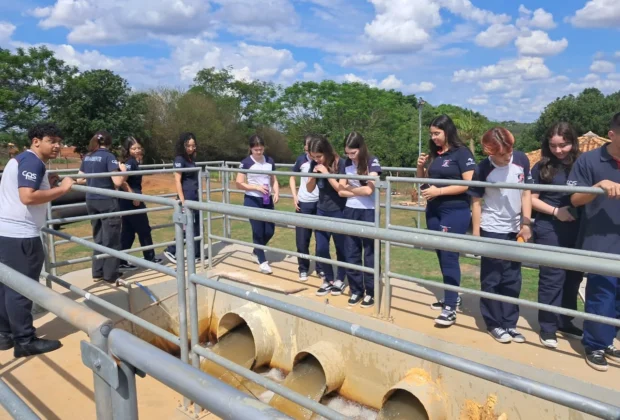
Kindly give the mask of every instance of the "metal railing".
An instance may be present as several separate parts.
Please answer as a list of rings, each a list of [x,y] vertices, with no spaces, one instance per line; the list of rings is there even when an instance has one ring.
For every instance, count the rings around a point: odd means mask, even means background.
[[[268,379],[260,379],[251,370],[237,366],[199,345],[196,332],[198,327],[196,283],[289,313],[388,347],[447,366],[470,365],[474,367],[456,369],[553,402],[604,418],[620,418],[620,408],[554,387],[446,354],[332,318],[286,303],[214,281],[197,274],[193,257],[194,241],[182,239],[185,228],[188,238],[194,237],[191,211],[198,211],[207,223],[207,247],[210,265],[213,258],[213,240],[259,246],[230,238],[230,224],[226,225],[233,217],[279,223],[374,239],[376,250],[380,250],[381,241],[389,244],[400,243],[404,245],[461,252],[473,252],[480,255],[534,263],[581,271],[620,276],[620,266],[615,260],[597,255],[584,255],[577,259],[563,253],[564,248],[533,249],[527,244],[498,244],[482,241],[478,238],[452,234],[437,235],[426,230],[402,231],[388,222],[385,229],[379,226],[379,192],[375,192],[376,223],[344,223],[339,219],[301,216],[288,212],[252,209],[230,204],[230,197],[226,198],[230,173],[265,172],[219,167],[205,167],[207,202],[186,201],[184,205],[166,198],[79,186],[73,186],[75,190],[100,194],[105,196],[130,200],[138,200],[174,209],[173,220],[177,250],[177,266],[175,270],[128,254],[137,249],[120,251],[104,247],[66,233],[44,227],[43,231],[48,237],[57,236],[68,242],[79,244],[102,253],[97,258],[119,258],[141,267],[154,270],[175,277],[177,285],[179,316],[179,337],[172,334],[120,308],[115,307],[60,279],[48,268],[59,266],[51,252],[47,261],[45,276],[48,282],[54,282],[79,294],[120,316],[179,346],[181,350],[181,363],[192,363],[196,367],[200,355],[281,395],[327,418],[341,418],[340,414],[308,398],[294,392]],[[620,320],[592,315],[541,304],[443,284],[391,272],[389,268],[389,250],[382,268],[377,262],[382,252],[375,252],[375,269],[371,270],[341,262],[336,262],[272,247],[261,247],[264,249],[373,273],[375,277],[376,311],[382,308],[381,275],[385,286],[384,315],[389,311],[391,277],[411,281],[441,289],[453,290],[613,325],[620,326]],[[211,201],[210,174],[217,171],[222,172],[224,182],[222,198],[223,203]],[[184,387],[185,409],[192,401],[210,410],[214,401],[197,398]],[[213,213],[223,214],[224,235],[220,236],[212,233]],[[348,178],[347,176],[291,173],[297,176],[324,178]],[[189,288],[189,322],[191,330],[191,345],[188,349],[188,329],[186,287]],[[124,357],[128,357],[122,343],[114,348]],[[138,361],[128,358],[128,365],[139,368]],[[165,383],[176,384],[177,379],[166,376]],[[495,184],[483,183],[486,188],[498,188]],[[357,179],[369,178],[377,182],[379,178],[350,176]],[[597,189],[586,189],[587,192],[602,193]],[[387,200],[386,213],[392,208]],[[133,413],[133,405],[129,407],[125,411]],[[271,172],[276,176],[290,173]],[[185,248],[188,257],[186,274]],[[121,365],[120,370],[127,373],[127,368]],[[195,237],[203,241],[204,234]],[[201,241],[202,252],[206,248]],[[111,173],[104,176],[119,175]]]

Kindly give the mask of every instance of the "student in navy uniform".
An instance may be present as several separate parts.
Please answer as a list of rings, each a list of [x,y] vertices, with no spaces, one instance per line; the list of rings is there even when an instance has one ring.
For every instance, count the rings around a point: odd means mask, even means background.
[[[346,200],[338,194],[341,188],[338,179],[319,179],[312,177],[308,179],[307,188],[312,193],[317,187],[319,192],[319,198],[316,215],[343,219]],[[313,136],[309,144],[309,153],[313,160],[310,167],[310,172],[326,174],[343,174],[345,170],[345,160],[340,158],[328,140],[322,136]],[[317,249],[317,256],[324,258],[331,259],[330,250],[330,238],[333,237],[337,255],[337,261],[346,262],[345,245],[345,235],[316,230],[315,234]],[[315,292],[319,297],[330,293],[336,296],[342,294],[346,287],[345,281],[346,271],[343,267],[338,267],[335,282],[332,264],[322,265],[325,276],[322,286]]]
[[[606,196],[581,193],[574,193],[571,197],[572,205],[578,207],[584,206],[581,223],[582,249],[592,251],[620,254],[620,190],[620,113],[617,113],[612,119],[608,136],[611,141],[608,145],[582,154],[574,164],[568,179],[568,185],[584,187],[592,186],[604,189]],[[620,364],[620,351],[614,345],[614,339],[618,332],[618,327],[585,320],[584,325],[583,343],[585,350],[586,363],[598,371],[608,371],[608,359]],[[605,276],[589,272],[587,278],[585,308],[586,313],[609,317],[613,319],[620,319],[620,278]]]
[[[473,187],[468,192],[473,196],[472,215],[473,235],[510,241],[515,241],[518,237],[527,242],[531,237],[531,191],[512,189]],[[528,158],[523,152],[513,150],[514,138],[511,132],[501,126],[487,131],[482,138],[483,151],[488,157],[478,164],[474,176],[474,180],[486,182],[532,183]],[[482,291],[518,298],[520,294],[522,279],[520,262],[502,260],[481,256],[480,278]],[[480,298],[480,309],[489,334],[500,343],[516,342],[521,343],[525,342],[525,337],[516,329],[519,316],[519,306],[485,298]]]
[[[121,249],[129,249],[132,247],[137,233],[139,242],[142,247],[153,245],[150,226],[148,216],[145,212],[140,214],[122,216]],[[143,155],[143,147],[139,140],[130,136],[125,141],[123,145],[123,159],[127,172],[136,171],[140,171],[139,164],[141,163]],[[142,194],[142,175],[132,175],[127,177],[128,192]],[[136,201],[120,199],[119,204],[121,211],[145,209],[146,207],[144,202],[136,200]],[[159,263],[163,260],[155,257],[155,249],[143,251],[144,259],[155,263]],[[120,267],[120,271],[134,269],[138,268],[121,260]]]
[[[296,184],[296,176],[291,176],[289,180],[290,188],[292,192],[296,213],[305,214],[316,215],[317,211],[318,197],[318,191],[308,192],[306,185],[308,180],[308,177],[301,177],[300,182],[299,191],[297,191]],[[298,157],[293,168],[293,172],[307,173],[309,172],[312,160],[308,153],[308,144],[313,136],[307,135],[304,139],[304,153]],[[309,254],[309,249],[312,233],[312,229],[308,229],[301,227],[296,227],[296,242],[297,252],[305,254]],[[303,282],[307,281],[309,272],[310,262],[308,259],[298,258],[299,280]],[[320,263],[316,263],[316,270],[319,275],[323,274]]]
[[[533,229],[534,242],[545,245],[575,248],[577,244],[579,225],[574,216],[576,212],[570,202],[570,193],[542,192],[533,191],[532,196],[532,207],[537,212]],[[579,155],[579,144],[577,134],[570,124],[562,122],[554,125],[542,142],[541,159],[532,169],[533,182],[538,184],[565,185],[572,166]],[[583,278],[583,273],[551,267],[539,266],[538,302],[576,310],[579,286]],[[559,332],[570,337],[581,339],[583,332],[572,323],[573,318],[541,310],[538,314],[541,343],[547,347],[556,348],[558,344],[556,333]]]
[[[236,180],[237,187],[245,191],[244,206],[256,208],[273,210],[275,205],[279,200],[279,185],[276,175],[252,173],[238,173]],[[265,142],[259,135],[252,135],[249,139],[250,155],[241,162],[240,169],[248,169],[264,171],[275,171],[275,163],[273,159],[265,155]],[[254,244],[266,246],[275,234],[275,223],[250,219]],[[264,250],[256,248],[252,251],[259,266],[260,273],[272,274],[272,270],[266,258]]]
[[[91,139],[88,148],[89,152],[84,157],[79,172],[83,174],[90,174],[125,171],[124,165],[120,165],[116,157],[110,150],[112,143],[112,136],[106,131],[100,130]],[[122,221],[120,216],[110,216],[103,219],[96,219],[91,221],[92,230],[95,243],[116,250],[121,250],[121,237]],[[92,264],[92,276],[95,281],[103,280],[107,283],[115,284],[120,275],[119,267],[120,263],[119,259],[113,257],[104,259],[95,259]],[[100,194],[90,192],[85,195],[88,214],[93,215],[118,212],[119,208],[118,199]],[[92,187],[113,190],[123,187],[126,181],[126,176],[113,176],[104,178],[90,178],[86,179],[87,186]],[[93,251],[93,256],[100,255],[99,251]],[[83,178],[77,182],[84,183]]]
[[[195,135],[190,132],[181,133],[175,147],[175,157],[173,165],[175,169],[188,168],[196,168],[195,160],[197,149],[197,143]],[[192,171],[188,172],[174,172],[177,199],[183,203],[187,200],[194,201],[199,201],[199,188],[198,171]],[[172,264],[177,264],[176,255],[176,245],[171,245],[164,251],[164,255]],[[200,236],[200,212],[194,210],[193,215],[194,235]],[[200,258],[200,240],[195,240],[195,258],[198,262]]]
[[[349,179],[340,180],[341,189],[338,194],[347,199],[344,211],[344,218],[348,219],[375,223],[375,194],[377,194],[374,181],[364,181]],[[363,137],[358,132],[350,132],[345,139],[345,152],[348,157],[345,162],[345,175],[360,175],[379,176],[382,172],[381,167],[377,158],[369,154],[368,148]],[[351,295],[348,302],[349,306],[354,306],[361,302],[361,307],[368,308],[375,305],[374,276],[370,273],[363,273],[358,270],[345,269],[351,291]],[[374,269],[374,240],[346,235],[345,240],[345,252],[348,263]]]
[[[0,262],[37,282],[44,262],[44,249],[40,237],[40,229],[45,225],[46,215],[46,204],[60,197],[69,191],[74,182],[71,178],[65,178],[56,188],[46,175],[46,162],[57,157],[61,148],[62,133],[53,123],[43,123],[32,127],[28,133],[31,144],[30,149],[17,155],[6,164],[0,184]],[[14,347],[14,357],[26,357],[53,351],[61,347],[60,341],[36,338],[32,312],[33,302],[0,282],[0,350],[8,350]]]
[[[429,142],[430,155],[421,154],[417,163],[417,175],[419,179],[425,177],[437,179],[471,180],[476,166],[474,158],[471,152],[463,143],[458,136],[457,129],[452,120],[446,115],[441,115],[433,120],[429,127],[431,138]],[[459,234],[465,234],[471,222],[470,198],[467,193],[468,187],[464,186],[444,186],[424,185],[421,194],[427,200],[426,213],[426,221],[428,229]],[[460,253],[441,250],[436,250],[443,277],[443,283],[460,287],[461,273],[459,261]],[[456,308],[461,305],[461,299],[456,292],[446,290],[443,298],[432,304],[430,308],[443,311],[435,320],[437,325],[450,326],[456,322]]]

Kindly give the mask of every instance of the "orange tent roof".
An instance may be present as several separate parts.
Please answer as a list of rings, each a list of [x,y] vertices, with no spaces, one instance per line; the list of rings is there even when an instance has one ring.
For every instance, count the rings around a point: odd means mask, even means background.
[[[586,152],[600,147],[610,142],[610,140],[599,136],[594,133],[590,131],[579,138],[579,146],[581,153]],[[530,162],[532,168],[541,158],[541,150],[539,149],[534,151],[533,151],[526,154]]]

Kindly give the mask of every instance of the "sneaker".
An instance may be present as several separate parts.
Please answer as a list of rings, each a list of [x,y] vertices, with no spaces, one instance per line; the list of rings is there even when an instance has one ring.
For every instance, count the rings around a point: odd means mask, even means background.
[[[434,310],[443,310],[443,308],[445,304],[443,299],[440,300],[430,305],[430,308]],[[457,302],[456,306],[458,310],[459,309],[462,307],[462,300],[460,296],[457,298]]]
[[[453,325],[456,321],[456,312],[449,307],[450,306],[446,306],[442,311],[440,315],[435,319],[435,323],[439,325],[445,326],[449,326]]]
[[[360,306],[364,308],[369,308],[375,305],[374,297],[370,296],[371,295],[367,295],[365,296],[364,296],[363,300]]]
[[[363,298],[362,295],[352,294],[348,301],[348,305],[350,306],[354,306],[361,302]]]
[[[271,274],[273,273],[272,270],[267,261],[266,261],[262,263],[261,263],[259,267],[261,273],[267,274]]]
[[[165,256],[168,261],[174,264],[178,263],[177,262],[176,255],[175,255],[168,251],[164,251],[163,255]]]
[[[316,291],[316,295],[319,296],[323,296],[329,294],[333,288],[333,284],[334,283],[325,281],[320,288]]]
[[[132,264],[126,263],[119,265],[119,272],[123,273],[126,272],[135,271],[139,268],[137,266]]]
[[[156,257],[149,261],[156,264],[161,264],[163,261],[163,259],[161,258]]]
[[[0,350],[8,350],[14,347],[14,342],[11,334],[0,334]]]
[[[14,357],[16,358],[32,356],[49,352],[59,349],[62,345],[60,341],[56,340],[51,340],[41,339],[36,337],[27,343],[15,343],[14,353]]]
[[[102,275],[100,276],[93,276],[92,278],[95,283],[99,282],[103,280],[103,276]]]
[[[497,327],[497,328],[492,329],[487,331],[495,340],[501,343],[508,343],[512,341],[512,337],[507,331],[502,328]]]
[[[603,372],[608,370],[608,364],[606,358],[605,359],[606,350],[597,350],[591,351],[586,349],[585,359],[587,364],[595,370]]]
[[[577,327],[572,324],[570,324],[567,326],[558,328],[558,332],[559,332],[563,335],[570,338],[579,339],[579,340],[583,338],[583,330]]]
[[[510,328],[505,331],[512,337],[512,341],[516,343],[524,343],[526,340],[525,336],[522,335],[519,331],[514,328]]]
[[[620,363],[620,350],[616,349],[615,346],[611,345],[605,349],[605,357],[615,362]]]
[[[333,286],[331,290],[331,295],[336,296],[342,295],[347,287],[345,283],[341,280],[336,280],[333,284]]]
[[[556,333],[551,333],[541,332],[539,337],[540,341],[545,347],[552,348],[556,348],[558,347],[558,343]]]
[[[306,272],[301,272],[299,275],[299,281],[304,282],[308,281],[308,273]]]

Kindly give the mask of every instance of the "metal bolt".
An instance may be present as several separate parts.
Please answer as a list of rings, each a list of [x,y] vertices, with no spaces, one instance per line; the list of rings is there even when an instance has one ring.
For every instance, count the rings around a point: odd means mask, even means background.
[[[97,359],[94,363],[94,365],[95,369],[100,370],[101,368],[101,362],[98,360]]]

